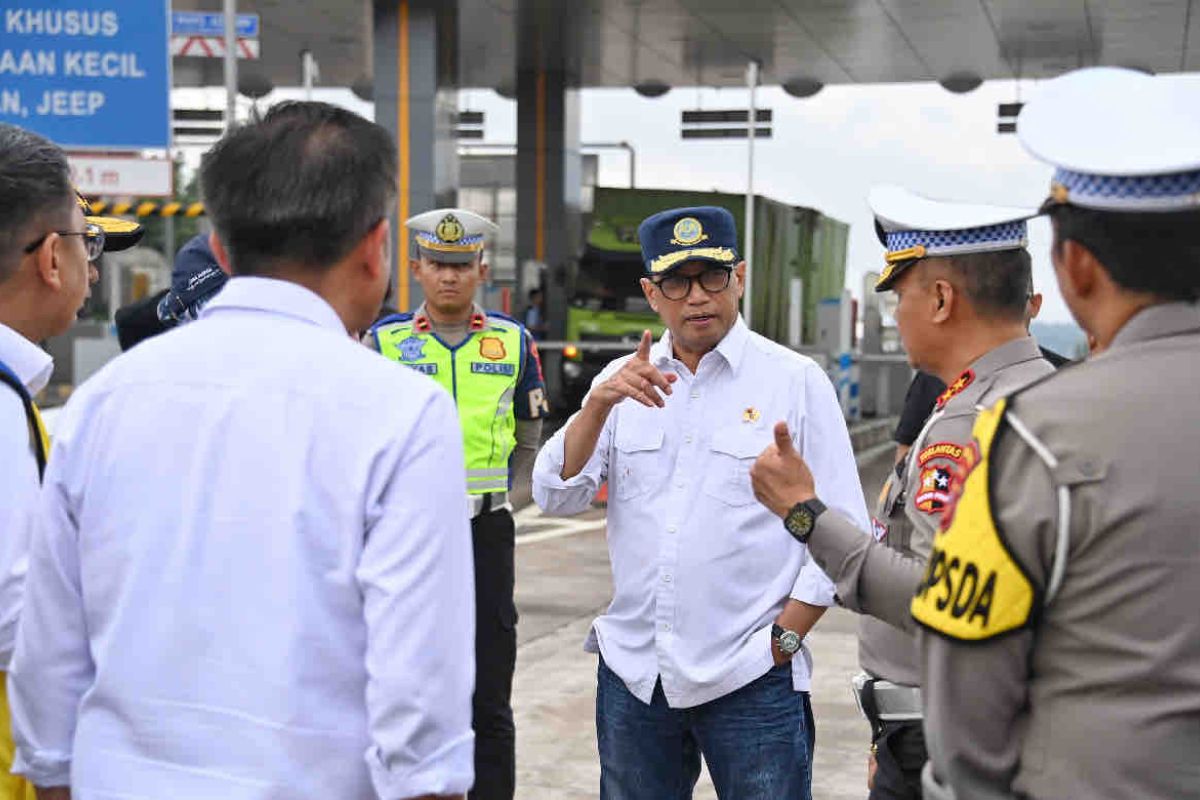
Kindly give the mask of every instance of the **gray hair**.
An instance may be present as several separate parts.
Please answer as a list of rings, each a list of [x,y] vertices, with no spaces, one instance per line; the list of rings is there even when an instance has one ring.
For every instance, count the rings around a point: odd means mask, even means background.
[[[27,237],[37,234],[30,230],[36,222],[56,226],[64,225],[74,202],[74,194],[68,162],[64,152],[55,144],[39,135],[6,123],[0,123],[0,283],[9,278],[21,260]]]

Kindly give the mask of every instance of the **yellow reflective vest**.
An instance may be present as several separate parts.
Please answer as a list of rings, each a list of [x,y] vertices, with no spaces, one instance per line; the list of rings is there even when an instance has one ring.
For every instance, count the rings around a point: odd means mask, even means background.
[[[522,365],[523,331],[519,324],[500,316],[475,314],[467,338],[455,347],[449,347],[431,331],[425,318],[404,313],[381,322],[374,330],[379,351],[386,357],[427,375],[443,386],[455,399],[463,435],[469,493],[474,495],[508,490],[509,460],[516,443],[513,403]]]

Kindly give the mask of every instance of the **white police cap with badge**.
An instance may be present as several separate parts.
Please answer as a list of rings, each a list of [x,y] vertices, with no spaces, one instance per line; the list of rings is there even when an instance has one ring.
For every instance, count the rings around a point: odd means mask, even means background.
[[[922,258],[1002,251],[1027,247],[1028,241],[1026,220],[1038,215],[1036,209],[942,201],[925,197],[900,186],[884,185],[873,188],[869,194],[868,203],[875,218],[877,236],[886,249],[885,265],[875,286],[877,292],[887,291],[902,272]]]
[[[1046,208],[1062,204],[1103,211],[1128,212],[1167,212],[1200,209],[1200,93],[1194,84],[1114,67],[1099,67],[1074,71],[1045,83],[1017,118],[1019,140],[1033,156],[1056,167]]]
[[[406,226],[414,232],[414,243],[418,253],[438,262],[449,263],[468,263],[475,259],[484,249],[486,237],[499,232],[499,226],[482,216],[460,208],[443,208],[429,211],[412,217],[405,222]]]

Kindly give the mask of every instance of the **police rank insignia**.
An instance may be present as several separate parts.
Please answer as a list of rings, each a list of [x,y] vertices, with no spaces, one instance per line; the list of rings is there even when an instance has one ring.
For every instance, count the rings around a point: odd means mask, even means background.
[[[447,214],[435,228],[435,235],[444,242],[451,243],[455,243],[461,240],[465,234],[465,230],[462,224],[454,214]]]
[[[709,238],[704,232],[701,224],[695,217],[686,217],[679,220],[675,225],[673,231],[673,237],[670,243],[676,245],[689,246]]]
[[[961,374],[938,398],[936,404],[936,408],[940,409],[951,399],[960,393],[972,383],[975,377],[973,370],[969,369]]]
[[[479,352],[481,357],[494,361],[498,361],[504,359],[507,355],[503,340],[497,337],[491,336],[485,336],[480,338],[479,343]]]
[[[421,360],[424,356],[424,352],[425,340],[419,337],[413,336],[409,336],[398,344],[399,349],[402,361],[411,362]]]

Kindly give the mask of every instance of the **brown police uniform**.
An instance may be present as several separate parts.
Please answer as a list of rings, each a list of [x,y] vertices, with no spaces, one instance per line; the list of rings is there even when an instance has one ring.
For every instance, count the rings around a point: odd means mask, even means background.
[[[942,513],[955,487],[961,481],[965,450],[969,446],[977,406],[986,405],[1054,371],[1042,356],[1035,341],[1029,336],[1000,345],[975,361],[939,398],[934,411],[915,440],[906,460],[894,471],[881,492],[874,522],[875,534],[888,547],[922,562],[927,561]],[[918,655],[913,635],[869,615],[860,618],[859,641],[860,664],[871,676],[914,687],[920,685]],[[838,582],[839,600],[848,607],[860,610],[857,587]],[[913,585],[900,610],[907,614]],[[822,515],[819,524],[833,515]]]
[[[913,602],[913,614],[932,631],[922,636],[927,733],[936,774],[953,785],[958,798],[1200,798],[1200,496],[1200,306],[1172,302],[1141,311],[1122,328],[1106,352],[1019,392],[981,419],[977,431],[980,461],[936,546],[928,587]]]

